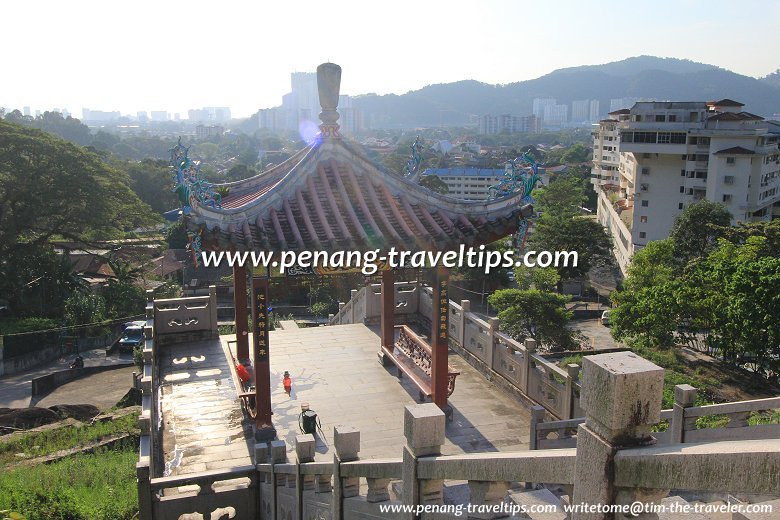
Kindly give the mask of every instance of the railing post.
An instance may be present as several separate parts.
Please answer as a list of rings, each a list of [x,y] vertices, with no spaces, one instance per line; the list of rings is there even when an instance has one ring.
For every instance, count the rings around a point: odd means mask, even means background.
[[[586,414],[586,422],[580,425],[578,430],[573,497],[572,504],[617,504],[630,503],[636,500],[650,502],[665,495],[664,491],[654,490],[618,490],[614,483],[614,456],[619,449],[641,445],[652,441],[651,427],[660,420],[664,373],[663,369],[631,352],[619,352],[584,357],[581,402]],[[573,520],[612,518],[606,512],[577,511],[572,515]]]
[[[466,327],[467,319],[466,317],[467,313],[470,313],[470,300],[461,300],[461,306],[462,310],[461,317],[460,338],[458,338],[459,343],[463,349],[465,349]]]
[[[580,366],[576,364],[568,364],[566,368],[567,373],[565,395],[563,405],[563,414],[562,419],[570,419],[574,416],[572,411],[574,399],[574,388],[580,372]]]
[[[355,310],[356,304],[355,299],[358,292],[358,290],[354,289],[353,288],[350,292],[350,300],[351,304],[350,315],[350,323],[354,324],[355,322],[356,324],[355,314]]]
[[[334,428],[334,446],[333,479],[332,512],[331,520],[339,520],[344,517],[343,504],[343,499],[359,495],[359,477],[341,477],[340,472],[340,463],[357,460],[360,447],[360,432],[355,428],[349,427],[338,426]]]
[[[216,286],[211,284],[209,287],[209,301],[210,319],[211,321],[210,326],[213,336],[216,337],[218,336],[218,326],[217,309]]]
[[[543,406],[539,405],[535,405],[531,407],[530,437],[529,442],[529,450],[535,450],[539,449],[538,442],[538,435],[537,428],[538,424],[543,423],[545,418],[545,410]]]
[[[500,325],[500,318],[488,318],[488,326],[489,324],[488,333],[489,339],[485,354],[486,358],[485,360],[490,370],[495,370],[494,363],[494,351],[496,340],[495,334],[498,332]]]
[[[674,400],[672,417],[670,421],[669,428],[670,435],[669,440],[670,444],[676,444],[684,442],[686,428],[685,409],[693,406],[696,400],[697,394],[697,389],[690,385],[686,384],[676,385],[674,389]]]
[[[272,468],[271,481],[272,494],[271,499],[271,518],[275,520],[279,517],[278,506],[278,493],[277,488],[280,486],[286,486],[286,479],[287,475],[277,475],[272,467],[276,464],[283,464],[287,462],[286,445],[284,441],[278,440],[270,442],[270,453]]]
[[[139,512],[139,520],[152,520],[153,516],[152,503],[152,496],[150,484],[150,466],[148,461],[143,461],[136,464],[137,485]]]
[[[470,498],[469,502],[472,504],[490,506],[491,509],[495,507],[500,510],[500,505],[503,501],[509,487],[509,482],[501,481],[474,481],[470,480],[468,483],[470,494]],[[508,512],[502,512],[487,512],[483,513],[473,512],[469,513],[468,518],[484,519],[488,520],[505,517],[509,516]]]
[[[313,434],[297,435],[295,440],[296,462],[296,498],[297,502],[296,515],[297,520],[303,520],[303,492],[314,489],[315,483],[315,479],[314,475],[305,475],[301,473],[301,463],[314,462],[316,443]]]
[[[529,395],[530,377],[532,366],[532,355],[536,352],[537,346],[536,340],[532,338],[527,338],[524,340],[525,354],[523,360],[524,388],[521,389],[525,395]]]
[[[432,403],[425,404],[411,405],[405,406],[404,427],[404,432],[407,442],[403,450],[402,480],[403,492],[402,501],[404,505],[411,506],[442,503],[443,495],[443,480],[419,480],[417,476],[417,460],[421,457],[440,455],[445,438],[445,415],[438,406]],[[411,519],[415,517],[414,513],[409,513],[404,516]]]

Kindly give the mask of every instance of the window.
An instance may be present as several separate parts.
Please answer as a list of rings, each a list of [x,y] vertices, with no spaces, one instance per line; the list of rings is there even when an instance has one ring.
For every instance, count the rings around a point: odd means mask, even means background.
[[[646,232],[640,232],[639,235],[639,237],[643,239],[646,238]]]
[[[648,207],[649,205],[649,201],[647,200],[642,200],[641,202],[641,206],[644,207]]]
[[[734,165],[736,161],[736,158],[734,157],[727,157],[726,160],[726,164],[730,165]]]
[[[671,122],[676,122],[676,115],[669,115],[668,117],[668,121]]]
[[[695,174],[695,178],[700,179],[707,179],[707,172],[705,171],[696,171]]]
[[[687,170],[683,169],[681,171],[681,176],[684,177],[685,177],[686,173],[686,171]]]
[[[643,176],[644,175],[649,175],[650,173],[650,168],[646,167],[643,167],[641,172]]]
[[[648,219],[648,217],[646,216],[640,216],[640,223],[647,223]]]
[[[681,210],[685,209],[684,208],[684,204],[683,203],[679,203],[678,205],[678,209]]]
[[[680,193],[684,193],[685,192],[685,188],[684,186],[680,186]]]
[[[664,115],[656,115],[655,117],[655,121],[658,122],[665,122],[666,120],[666,116]]]
[[[724,180],[724,184],[729,185],[733,185],[734,183],[734,176],[725,176]]]
[[[722,198],[722,202],[726,203],[730,203],[732,199],[732,195],[730,194],[724,194]]]

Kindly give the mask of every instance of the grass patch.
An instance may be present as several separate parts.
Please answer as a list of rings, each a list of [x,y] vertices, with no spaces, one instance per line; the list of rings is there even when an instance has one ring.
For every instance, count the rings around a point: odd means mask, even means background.
[[[71,426],[37,432],[26,433],[16,436],[9,441],[0,444],[0,467],[20,460],[15,454],[23,453],[30,458],[53,454],[59,451],[87,445],[93,442],[115,435],[126,433],[138,433],[137,414],[129,414],[109,421],[75,427]]]
[[[133,441],[123,446],[90,454],[78,455],[51,464],[0,471],[0,511],[8,510],[20,513],[28,520],[51,520],[55,519],[82,520],[128,520],[134,517],[138,511],[135,466],[138,457]]]

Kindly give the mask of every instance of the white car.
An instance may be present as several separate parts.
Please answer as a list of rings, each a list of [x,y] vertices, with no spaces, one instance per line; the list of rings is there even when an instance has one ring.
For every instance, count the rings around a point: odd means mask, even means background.
[[[611,312],[610,310],[606,310],[602,313],[601,320],[602,325],[606,326],[610,326],[610,316]]]

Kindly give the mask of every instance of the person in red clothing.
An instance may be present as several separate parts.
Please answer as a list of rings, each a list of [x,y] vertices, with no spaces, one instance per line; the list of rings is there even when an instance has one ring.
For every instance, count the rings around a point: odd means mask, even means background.
[[[283,377],[283,384],[285,391],[288,395],[288,397],[291,393],[291,380],[290,375],[288,371],[285,371]]]

